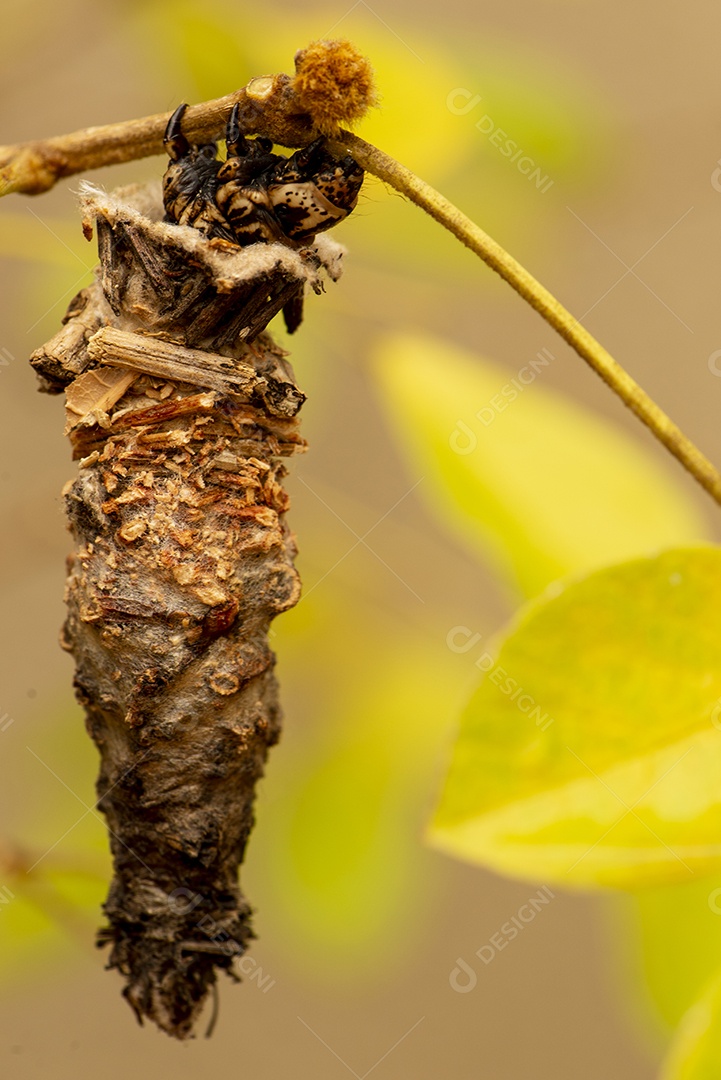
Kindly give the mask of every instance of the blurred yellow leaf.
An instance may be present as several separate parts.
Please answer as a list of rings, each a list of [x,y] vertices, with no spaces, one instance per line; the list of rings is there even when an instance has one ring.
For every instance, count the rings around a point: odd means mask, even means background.
[[[0,841],[0,968],[0,978],[14,978],[30,965],[47,967],[62,960],[67,966],[92,948],[96,931],[103,921],[101,907],[111,879],[111,863],[106,830],[100,812],[91,812],[95,805],[94,780],[97,770],[97,754],[85,732],[81,713],[78,707],[61,707],[28,719],[22,754],[12,760],[13,777],[29,795],[17,808],[16,818],[6,819]]]
[[[575,78],[570,68],[556,68],[537,52],[520,50],[516,41],[510,49],[503,42],[495,42],[482,55],[460,56],[460,69],[466,84],[448,95],[449,112],[473,130],[475,148],[490,159],[495,158],[524,175],[541,191],[545,186],[542,175],[552,180],[589,172],[595,168],[608,169],[615,150],[611,136],[611,120],[607,105],[590,80],[578,73]],[[539,176],[531,175],[538,168]]]
[[[252,894],[272,925],[274,942],[288,941],[288,951],[308,972],[309,966],[321,977],[332,971],[334,980],[376,976],[380,957],[388,968],[416,940],[439,886],[428,867],[435,860],[420,842],[423,816],[456,703],[454,655],[431,639],[369,608],[335,584],[332,592],[314,595],[285,617],[279,632],[284,701],[290,714],[284,741],[273,757],[273,783],[264,788],[248,864],[266,879]],[[313,722],[304,726],[293,703],[310,699]],[[347,617],[352,598],[353,617]]]
[[[486,674],[465,712],[442,798],[431,827],[431,843],[452,854],[512,875],[546,880],[567,886],[632,886],[665,881],[688,881],[694,873],[710,873],[721,866],[721,666],[721,619],[721,549],[700,546],[610,567],[527,607],[496,654],[489,650],[477,663]]]
[[[721,966],[721,875],[715,874],[688,882],[643,889],[623,897],[616,897],[609,910],[614,917],[613,932],[615,938],[622,936],[630,956],[630,964],[626,971],[636,985],[641,984],[644,1007],[652,1006],[655,1015],[668,1027],[675,1026],[699,994],[716,968]]]
[[[61,860],[46,868],[41,866],[30,873],[20,872],[15,876],[4,874],[0,895],[0,979],[15,978],[30,965],[47,965],[64,957],[67,962],[69,954],[91,944],[102,919],[100,906],[106,896],[110,871],[109,858],[80,859],[88,864],[87,868],[73,865],[70,859],[65,866]]]
[[[692,498],[685,493],[683,476],[658,463],[647,448],[606,421],[537,382],[554,356],[547,349],[525,362],[516,373],[436,339],[416,334],[395,334],[382,340],[376,350],[375,369],[387,416],[412,467],[412,478],[425,477],[418,490],[437,518],[476,552],[493,563],[531,596],[551,580],[664,547],[704,538],[705,530]]]
[[[704,992],[684,1016],[678,1029],[669,1054],[660,1075],[660,1080],[717,1080],[721,1073],[721,969],[709,983]]]
[[[91,275],[96,258],[96,252],[82,236],[81,228],[74,206],[69,209],[67,217],[49,217],[41,213],[8,211],[4,207],[0,213],[0,257],[60,266],[63,270],[72,269],[79,275]]]

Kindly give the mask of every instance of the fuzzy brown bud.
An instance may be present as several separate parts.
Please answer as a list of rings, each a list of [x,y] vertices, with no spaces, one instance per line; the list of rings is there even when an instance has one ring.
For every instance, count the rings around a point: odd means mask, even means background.
[[[363,118],[368,109],[378,103],[371,65],[355,46],[345,40],[317,40],[295,54],[296,73],[292,86],[302,109],[310,115],[318,131],[331,137],[337,136],[343,126],[351,126]]]

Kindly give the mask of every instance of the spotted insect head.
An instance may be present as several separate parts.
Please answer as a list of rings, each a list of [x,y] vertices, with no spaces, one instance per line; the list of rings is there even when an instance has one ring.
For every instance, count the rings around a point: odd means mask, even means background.
[[[166,219],[197,228],[210,238],[220,238],[244,246],[256,242],[280,241],[294,247],[309,245],[316,235],[343,220],[355,207],[365,173],[348,154],[338,161],[329,153],[322,138],[286,157],[272,152],[272,142],[264,138],[247,139],[239,130],[237,104],[229,117],[226,136],[227,161],[218,160],[215,143],[193,146],[182,132],[181,124],[186,105],[181,105],[173,114],[167,126],[164,143],[171,160],[164,177],[163,190]]]

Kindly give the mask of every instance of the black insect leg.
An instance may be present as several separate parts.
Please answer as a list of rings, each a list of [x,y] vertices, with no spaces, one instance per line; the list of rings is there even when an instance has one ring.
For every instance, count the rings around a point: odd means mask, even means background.
[[[301,173],[310,174],[334,160],[325,148],[325,139],[321,136],[306,146],[294,152],[287,160],[287,168],[297,170]]]
[[[273,144],[272,140],[264,137],[258,137],[251,141],[246,139],[240,130],[239,119],[239,102],[233,106],[228,122],[226,132],[226,144],[229,156],[243,156],[253,152],[260,156],[259,150],[264,154],[270,154]],[[275,159],[279,155],[270,155]]]
[[[303,318],[303,287],[301,286],[297,293],[284,305],[282,310],[286,328],[289,334],[293,333],[297,330],[301,323]]]
[[[228,156],[221,179],[224,183],[227,179],[233,179],[243,184],[256,180],[285,159],[278,155],[272,153],[272,140],[261,137],[247,139],[241,132],[239,122],[239,106],[237,102],[231,111],[226,130],[226,144]]]
[[[237,102],[233,107],[227,123],[226,134],[226,144],[228,157],[238,156],[245,157],[249,154],[249,148],[248,141],[241,132],[238,119],[239,115],[239,105]]]
[[[182,118],[187,108],[187,103],[182,103],[173,113],[166,127],[163,142],[165,150],[172,161],[176,162],[188,154],[190,144],[181,129]]]

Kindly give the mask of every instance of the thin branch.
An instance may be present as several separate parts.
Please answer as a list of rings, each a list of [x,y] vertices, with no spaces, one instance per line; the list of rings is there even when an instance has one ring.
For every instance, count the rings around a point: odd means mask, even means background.
[[[596,372],[717,502],[721,506],[721,475],[712,464],[586,329],[559,303],[557,299],[495,241],[441,194],[387,154],[349,132],[343,132],[342,145],[365,170],[373,174],[410,199],[452,233],[494,270],[546,320]]]
[[[350,153],[361,166],[416,203],[496,271],[571,345],[715,500],[721,506],[721,474],[676,425],[577,320],[540,283],[487,234],[442,195],[387,154],[349,132],[336,128],[335,148]],[[142,119],[88,129],[43,141],[0,147],[0,195],[16,192],[35,194],[48,190],[58,179],[99,167],[163,153],[163,135],[169,114],[160,114]],[[225,97],[188,108],[184,118],[184,130],[191,142],[207,142],[220,136],[234,103],[239,102],[241,130],[271,138],[276,144],[292,147],[306,146],[321,130],[329,134],[333,125],[318,110],[311,114],[299,98],[297,78],[282,74],[255,78],[245,87]],[[314,58],[322,65],[332,43],[321,42]],[[372,103],[372,89],[367,90],[367,103]]]
[[[164,113],[135,120],[81,130],[67,135],[10,146],[0,146],[0,196],[12,193],[39,194],[48,190],[61,178],[99,168],[164,153],[163,136],[170,114]],[[223,130],[234,104],[239,103],[241,128],[270,138],[280,146],[305,146],[317,133],[311,117],[300,108],[292,87],[292,76],[281,74],[253,79],[247,86],[227,96],[187,108],[183,121],[184,132],[191,142],[202,143],[217,139]]]

